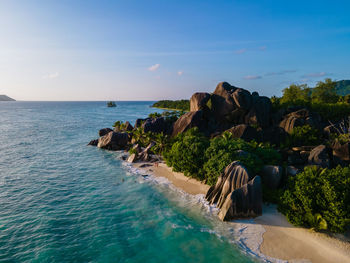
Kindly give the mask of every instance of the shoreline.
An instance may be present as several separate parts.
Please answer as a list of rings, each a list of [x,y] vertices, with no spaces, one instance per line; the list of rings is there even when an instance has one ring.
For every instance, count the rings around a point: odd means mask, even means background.
[[[252,219],[236,220],[227,223],[239,228],[239,232],[247,235],[241,240],[235,240],[243,247],[247,249],[249,253],[267,260],[270,262],[307,262],[328,263],[337,262],[350,263],[350,242],[342,241],[334,237],[330,237],[325,234],[314,232],[308,229],[293,226],[287,220],[284,215],[278,212],[275,205],[264,205],[263,210],[263,215]],[[174,172],[165,163],[159,163],[158,167],[146,162],[141,162],[132,164],[133,167],[152,174],[157,177],[165,177],[176,187],[191,195],[205,195],[209,186],[195,179],[187,177],[183,173]],[[145,167],[139,167],[145,164]]]

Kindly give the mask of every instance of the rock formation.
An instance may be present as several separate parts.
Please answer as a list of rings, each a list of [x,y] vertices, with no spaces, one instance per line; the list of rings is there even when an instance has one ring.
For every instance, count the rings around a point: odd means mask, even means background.
[[[218,179],[217,183],[208,190],[206,197],[210,204],[217,204],[217,206],[220,210],[219,217],[223,220],[229,220],[237,218],[256,216],[261,214],[262,208],[262,197],[261,180],[259,176],[253,177],[243,165],[239,161],[235,161],[226,167],[224,172]]]
[[[99,138],[98,142],[97,147],[104,149],[111,150],[120,150],[125,149],[129,139],[127,133],[123,133],[111,131],[107,134]]]

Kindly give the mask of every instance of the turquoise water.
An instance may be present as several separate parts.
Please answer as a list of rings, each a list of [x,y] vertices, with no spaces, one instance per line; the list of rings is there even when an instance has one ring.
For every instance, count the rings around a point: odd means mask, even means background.
[[[209,213],[198,197],[181,194],[168,184],[158,182],[133,172],[119,159],[121,152],[110,152],[86,145],[90,140],[96,138],[98,129],[111,126],[116,120],[128,120],[132,123],[139,117],[144,117],[154,110],[149,108],[150,102],[119,102],[117,108],[107,108],[104,102],[0,102],[0,262],[253,262],[252,258],[243,253],[230,239],[233,233]]]

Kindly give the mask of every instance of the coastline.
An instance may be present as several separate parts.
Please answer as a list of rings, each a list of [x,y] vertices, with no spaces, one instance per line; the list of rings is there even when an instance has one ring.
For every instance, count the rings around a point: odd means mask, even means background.
[[[296,227],[290,224],[282,214],[278,212],[274,205],[268,206],[264,205],[263,210],[263,215],[254,219],[240,220],[229,222],[240,233],[245,235],[244,238],[238,239],[238,244],[246,249],[248,253],[259,257],[268,262],[318,262],[322,263],[343,262],[350,262],[350,242],[343,242],[336,238],[330,237],[324,234],[313,232],[308,229]],[[195,179],[187,177],[181,173],[175,172],[164,163],[160,163],[157,167],[151,164],[142,162],[144,163],[136,163],[132,164],[134,168],[140,169],[146,173],[151,173],[157,177],[162,177],[166,178],[176,187],[191,195],[205,195],[209,186]]]

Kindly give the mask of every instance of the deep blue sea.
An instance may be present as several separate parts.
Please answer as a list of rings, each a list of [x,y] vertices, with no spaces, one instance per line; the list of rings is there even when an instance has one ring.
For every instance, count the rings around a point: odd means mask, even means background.
[[[98,129],[105,127],[111,127],[116,120],[130,121],[133,125],[136,118],[143,117],[156,110],[149,107],[152,102],[117,102],[117,108],[107,108],[105,102],[0,102],[0,262],[216,262],[257,262],[234,241],[234,231],[211,214],[198,196],[186,195],[165,182],[160,182],[137,173],[120,160],[121,152],[110,152],[86,145],[89,141],[98,137]]]

